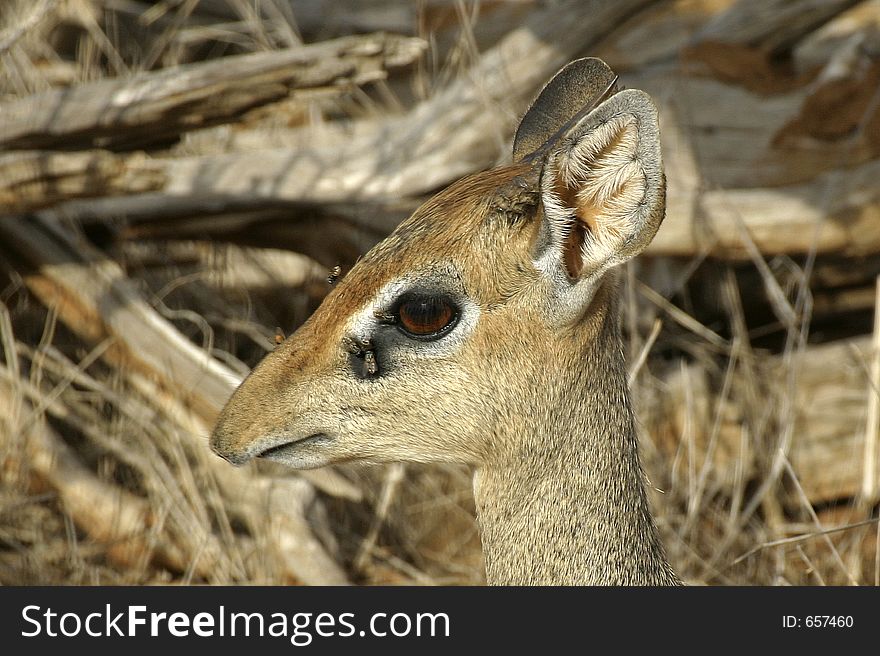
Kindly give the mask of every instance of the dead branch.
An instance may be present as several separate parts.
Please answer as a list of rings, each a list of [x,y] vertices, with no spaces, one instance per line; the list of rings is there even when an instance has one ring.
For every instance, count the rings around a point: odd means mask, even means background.
[[[730,9],[715,16],[696,36],[685,52],[690,57],[704,62],[720,77],[743,84],[753,89],[767,91],[779,89],[786,84],[786,77],[791,77],[793,71],[786,71],[779,64],[789,56],[794,45],[802,38],[861,0],[739,0]]]
[[[109,196],[120,194],[142,193],[159,189],[167,182],[162,165],[141,154],[121,156],[105,151],[93,150],[70,153],[39,151],[28,151],[0,154],[0,215],[30,211],[75,198]]]
[[[422,52],[423,42],[417,39],[378,34],[352,37],[286,50],[246,54],[140,74],[130,79],[111,79],[82,84],[66,89],[55,89],[6,103],[0,110],[5,118],[0,128],[0,149],[47,149],[93,147],[129,148],[133,145],[167,141],[186,131],[233,119],[250,109],[285,98],[293,89],[345,88],[382,78],[387,69],[409,64]]]
[[[171,197],[200,194],[207,197],[235,196],[314,203],[346,203],[373,199],[390,200],[429,193],[464,175],[493,164],[504,151],[515,122],[542,83],[562,65],[613,30],[618,24],[653,0],[626,0],[619,2],[605,1],[588,5],[570,1],[538,11],[484,55],[466,78],[459,79],[406,115],[377,122],[375,130],[340,147],[325,148],[318,144],[300,151],[276,150],[171,160],[166,170],[170,181],[164,191]]]
[[[656,237],[647,250],[648,254],[688,256],[701,253],[728,259],[749,259],[744,232],[764,255],[782,254],[831,253],[856,256],[880,252],[880,233],[874,227],[880,219],[880,187],[876,184],[880,171],[880,161],[874,160],[849,171],[832,171],[821,175],[809,183],[780,188],[724,189],[709,191],[669,189],[669,213]]]

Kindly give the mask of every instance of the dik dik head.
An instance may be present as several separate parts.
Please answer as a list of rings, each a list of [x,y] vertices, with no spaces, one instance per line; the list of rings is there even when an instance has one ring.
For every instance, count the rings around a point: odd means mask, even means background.
[[[307,322],[261,362],[236,391],[221,414],[211,440],[214,451],[236,465],[260,456],[302,469],[347,461],[447,461],[480,465],[519,453],[516,436],[552,428],[552,421],[592,413],[574,390],[579,373],[595,365],[593,354],[617,347],[608,342],[607,324],[615,323],[614,267],[641,252],[657,231],[663,216],[665,198],[656,109],[647,94],[637,90],[615,90],[616,76],[600,60],[586,59],[567,65],[548,84],[522,120],[514,144],[514,164],[464,178],[423,205],[350,270]]]

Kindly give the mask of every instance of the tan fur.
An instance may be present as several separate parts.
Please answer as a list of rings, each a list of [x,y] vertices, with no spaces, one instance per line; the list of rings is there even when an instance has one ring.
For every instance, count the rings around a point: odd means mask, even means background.
[[[663,215],[662,169],[656,144],[656,114],[646,97],[628,92],[607,100],[564,132],[564,138],[544,155],[463,179],[428,202],[369,253],[338,284],[314,315],[260,364],[234,394],[218,420],[211,442],[214,451],[236,464],[263,455],[303,468],[349,461],[461,462],[476,467],[475,492],[490,584],[677,584],[663,554],[645,496],[619,331],[617,274],[612,266],[645,248]],[[373,326],[373,308],[412,285],[448,289],[462,298],[461,321],[447,336],[427,343],[409,341],[390,326]],[[364,374],[350,345],[366,335],[378,366],[375,373]],[[541,95],[541,102],[561,102],[552,89]],[[569,243],[578,228],[585,231],[574,249]],[[573,189],[564,199],[554,190]]]

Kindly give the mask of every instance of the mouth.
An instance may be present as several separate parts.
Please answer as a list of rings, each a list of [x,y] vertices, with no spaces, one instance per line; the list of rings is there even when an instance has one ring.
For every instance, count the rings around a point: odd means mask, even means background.
[[[257,458],[269,460],[289,465],[295,465],[301,463],[304,455],[303,448],[331,441],[331,437],[324,433],[317,433],[306,437],[275,446],[257,454]]]

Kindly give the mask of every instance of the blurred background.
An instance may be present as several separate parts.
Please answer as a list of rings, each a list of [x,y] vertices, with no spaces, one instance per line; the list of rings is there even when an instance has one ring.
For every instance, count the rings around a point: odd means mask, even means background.
[[[876,0],[162,0],[0,0],[0,584],[263,583],[480,584],[484,578],[468,470],[449,466],[343,467],[296,473],[262,462],[236,470],[209,452],[206,439],[217,413],[239,381],[283,335],[292,333],[329,291],[328,274],[338,266],[340,275],[424,200],[462,176],[509,160],[513,132],[528,103],[558,68],[578,56],[602,56],[626,86],[647,90],[659,104],[668,193],[668,217],[646,254],[627,267],[623,323],[652,503],[670,558],[682,577],[694,584],[879,584],[880,580],[880,309],[880,3]]]

